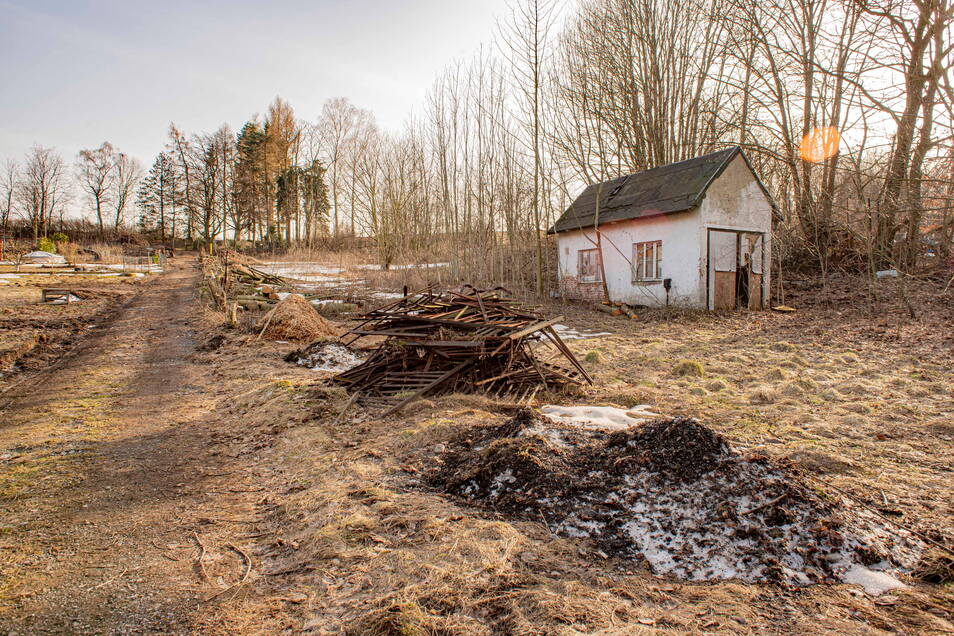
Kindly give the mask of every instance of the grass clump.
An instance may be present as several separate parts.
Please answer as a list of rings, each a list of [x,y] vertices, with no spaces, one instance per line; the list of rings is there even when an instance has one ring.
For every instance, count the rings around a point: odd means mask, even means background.
[[[587,353],[585,357],[585,361],[589,363],[601,364],[605,361],[605,357],[601,351],[596,350],[592,350]]]
[[[753,404],[770,404],[776,402],[779,398],[778,392],[770,387],[758,387],[749,394],[749,401]]]
[[[678,377],[687,377],[685,376],[701,377],[705,375],[705,371],[703,366],[700,362],[693,360],[682,360],[676,364],[672,370],[672,374]]]

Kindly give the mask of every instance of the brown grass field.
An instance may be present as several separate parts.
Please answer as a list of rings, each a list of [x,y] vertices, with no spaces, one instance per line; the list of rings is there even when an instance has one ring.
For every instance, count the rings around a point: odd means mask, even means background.
[[[100,347],[116,341],[123,365],[91,352],[78,354],[89,372],[102,375],[96,389],[65,383],[38,407],[35,396],[18,396],[3,416],[0,439],[0,626],[29,633],[112,632],[128,628],[169,633],[347,634],[954,633],[954,587],[904,578],[909,587],[873,599],[851,585],[815,585],[802,588],[734,582],[695,583],[654,575],[644,563],[603,554],[585,540],[553,535],[544,523],[473,507],[421,485],[419,478],[461,427],[505,420],[513,413],[508,404],[479,395],[452,395],[421,400],[386,420],[352,409],[339,418],[349,396],[321,382],[327,375],[282,361],[297,344],[277,344],[247,331],[223,329],[222,315],[188,298],[196,277],[187,263],[178,272],[142,283],[147,294],[170,294],[161,325],[131,318],[101,336]],[[568,342],[596,380],[575,395],[537,396],[540,403],[629,405],[650,404],[657,413],[695,417],[742,449],[793,462],[802,470],[950,546],[954,538],[954,466],[954,292],[935,282],[912,283],[907,292],[918,314],[912,321],[893,280],[878,285],[873,299],[858,281],[843,277],[824,290],[807,285],[785,301],[799,309],[795,314],[646,312],[633,321],[608,316],[585,306],[554,303],[542,309],[576,328],[613,332],[611,336]],[[169,392],[152,407],[171,428],[147,429],[137,438],[135,456],[156,470],[142,470],[141,486],[151,497],[125,495],[104,510],[90,476],[133,461],[110,446],[143,426],[133,405],[154,403],[158,391]],[[173,337],[181,346],[167,379],[136,389],[152,353],[136,353],[139,342]],[[42,451],[79,437],[58,422],[72,421],[81,399],[98,424],[82,434],[85,454],[69,461]],[[30,291],[0,286],[0,317],[35,320]],[[61,518],[57,501],[75,500],[91,506]],[[96,531],[48,529],[56,518],[71,528],[89,522]],[[121,479],[106,479],[113,493],[126,487]],[[73,581],[55,594],[48,589],[57,581]]]

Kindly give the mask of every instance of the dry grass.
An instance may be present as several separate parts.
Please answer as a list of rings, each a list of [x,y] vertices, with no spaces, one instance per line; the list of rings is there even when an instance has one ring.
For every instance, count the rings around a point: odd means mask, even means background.
[[[284,340],[300,342],[311,342],[336,339],[339,334],[338,329],[320,315],[312,305],[300,295],[292,294],[280,302],[264,316],[256,327],[261,335],[273,340]]]
[[[404,414],[384,421],[358,410],[338,420],[348,396],[315,385],[306,371],[282,363],[264,348],[223,347],[221,372],[291,379],[286,385],[273,382],[250,395],[229,401],[228,414],[259,452],[258,460],[278,473],[263,506],[269,532],[257,547],[266,575],[242,608],[266,621],[279,610],[288,629],[360,634],[542,634],[691,632],[696,633],[942,633],[954,630],[954,590],[907,577],[910,587],[876,603],[849,586],[813,586],[800,591],[730,582],[696,584],[653,576],[637,562],[603,557],[587,541],[553,536],[541,522],[505,520],[492,512],[478,511],[421,486],[418,473],[462,426],[504,420],[506,408],[482,396],[449,396],[419,402]],[[796,315],[752,314],[678,316],[636,323],[619,321],[586,309],[558,306],[571,326],[615,332],[611,337],[567,343],[581,359],[590,351],[602,351],[605,360],[588,364],[597,384],[565,402],[630,406],[647,403],[662,414],[696,416],[744,449],[791,461],[808,474],[828,481],[875,505],[898,511],[903,522],[934,534],[953,527],[947,457],[954,453],[954,376],[949,341],[951,313],[928,314],[898,340],[894,327],[882,333],[869,315],[835,315],[842,307],[801,309]],[[275,606],[274,600],[300,590],[314,590],[306,602]],[[704,366],[705,375],[672,373],[685,360]]]
[[[103,243],[95,243],[87,247],[99,255],[99,262],[107,264],[118,264],[123,262],[123,251],[121,246]],[[77,258],[81,261],[87,258],[92,258],[86,254],[80,254]]]

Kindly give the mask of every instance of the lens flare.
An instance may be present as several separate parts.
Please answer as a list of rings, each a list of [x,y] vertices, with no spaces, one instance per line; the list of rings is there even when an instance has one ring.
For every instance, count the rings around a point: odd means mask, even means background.
[[[804,136],[800,145],[800,155],[803,160],[809,162],[816,163],[824,161],[837,154],[840,143],[840,133],[833,127],[814,128]]]

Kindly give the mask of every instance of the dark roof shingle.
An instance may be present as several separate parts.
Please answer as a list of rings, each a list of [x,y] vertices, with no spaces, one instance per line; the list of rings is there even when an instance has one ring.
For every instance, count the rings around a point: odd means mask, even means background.
[[[599,224],[603,224],[617,221],[648,217],[690,210],[701,203],[707,189],[742,149],[737,146],[675,163],[662,166],[587,187],[548,232],[557,233],[593,226],[597,209],[596,203],[599,196]]]

